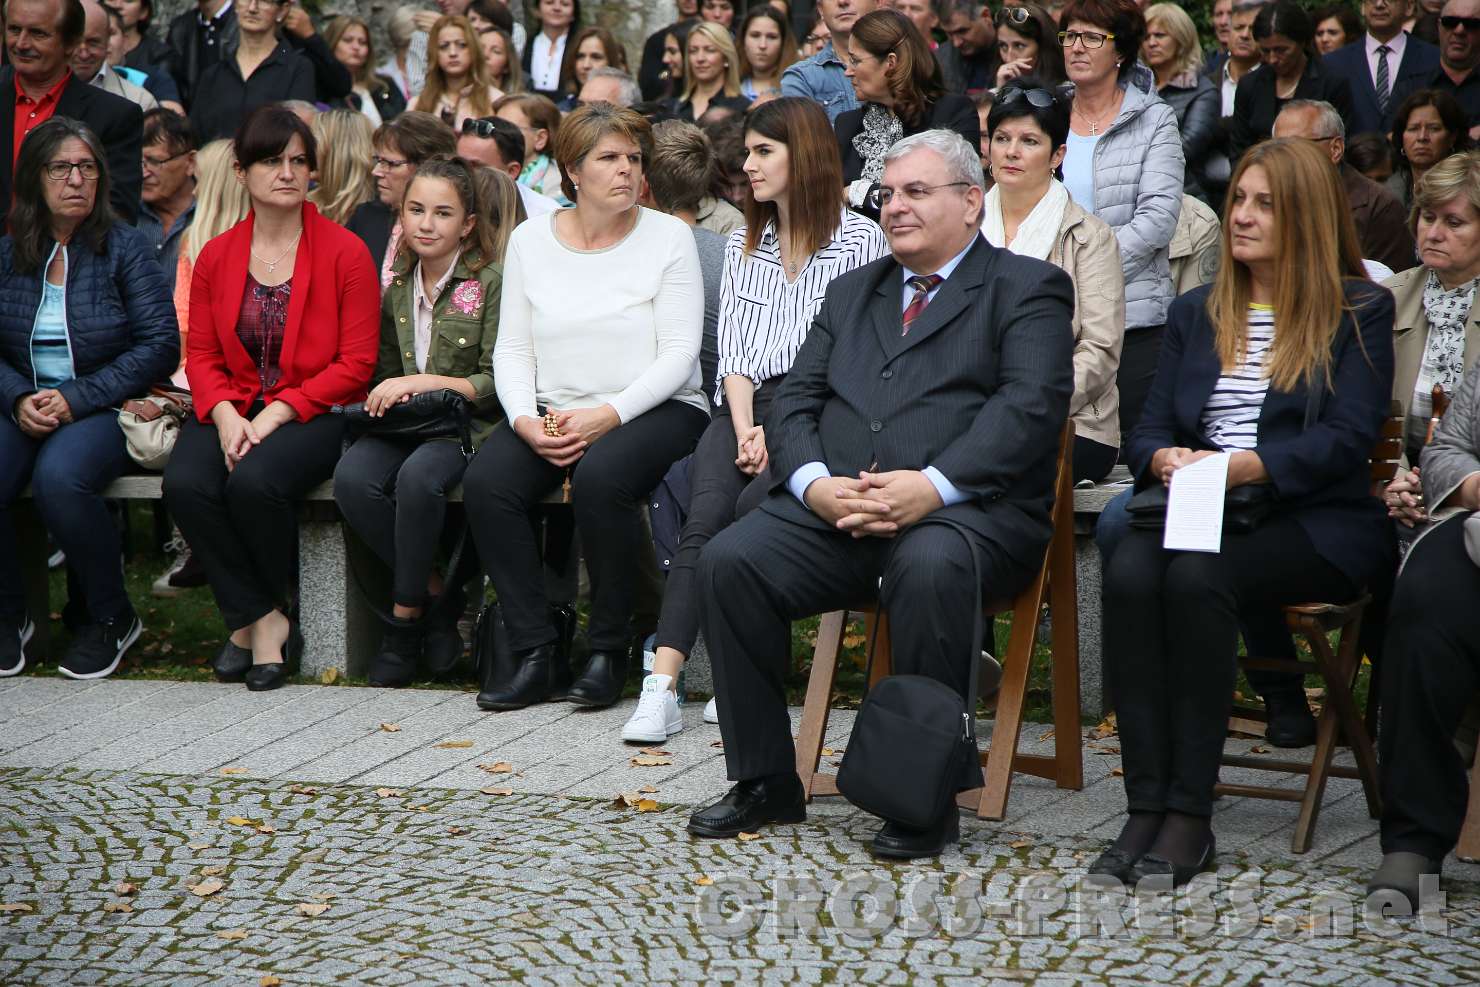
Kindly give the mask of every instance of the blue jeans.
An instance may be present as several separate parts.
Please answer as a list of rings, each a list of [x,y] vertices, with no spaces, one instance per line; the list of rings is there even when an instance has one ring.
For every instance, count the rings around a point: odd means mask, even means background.
[[[102,622],[131,614],[122,571],[120,534],[101,493],[130,463],[116,411],[106,409],[63,426],[39,440],[24,434],[7,414],[0,414],[0,618],[20,623],[25,613],[23,582],[11,508],[28,483],[45,528],[63,551],[92,621]]]
[[[1133,489],[1128,488],[1108,502],[1096,522],[1094,537],[1100,555],[1103,571],[1107,571],[1115,549],[1130,531],[1131,518],[1127,506],[1134,494]]]

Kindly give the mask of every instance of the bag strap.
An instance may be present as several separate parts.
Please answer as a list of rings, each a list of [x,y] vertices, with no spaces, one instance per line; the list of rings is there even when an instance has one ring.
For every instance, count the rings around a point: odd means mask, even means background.
[[[458,587],[462,585],[459,575],[459,570],[470,535],[470,526],[465,518],[461,525],[448,560],[442,593],[434,599],[429,601],[423,609],[423,617]],[[373,595],[367,591],[358,568],[351,557],[346,554],[346,567],[349,571],[356,590],[367,607],[385,624],[389,624],[393,618],[393,612],[381,609],[377,604]]]
[[[939,524],[957,531],[966,543],[972,559],[972,584],[975,588],[974,623],[970,646],[968,668],[968,687],[965,699],[971,741],[975,743],[980,668],[981,660],[980,653],[986,629],[982,598],[982,566],[979,549],[973,537],[973,532],[964,524],[952,518],[941,517],[921,521],[920,524]],[[878,636],[876,632],[871,638],[865,669],[865,697],[871,676]],[[884,610],[886,605],[880,593],[879,610]]]

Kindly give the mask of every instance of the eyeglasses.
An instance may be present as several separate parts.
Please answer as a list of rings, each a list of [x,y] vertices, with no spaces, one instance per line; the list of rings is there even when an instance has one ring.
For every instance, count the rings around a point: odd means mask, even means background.
[[[394,169],[406,165],[410,162],[404,159],[398,160],[375,155],[371,157],[372,165],[372,169],[376,167],[383,167],[387,169]]]
[[[1451,31],[1463,26],[1467,32],[1480,33],[1480,17],[1467,17],[1448,15],[1439,17],[1440,26]]]
[[[1113,33],[1084,32],[1076,31],[1060,31],[1057,36],[1061,46],[1065,48],[1072,48],[1076,42],[1082,42],[1086,49],[1092,50],[1102,48],[1106,40],[1112,40],[1117,36]]]
[[[874,208],[881,210],[889,205],[896,194],[902,196],[907,202],[916,203],[922,202],[935,192],[941,189],[962,186],[971,186],[970,182],[959,181],[932,186],[909,185],[897,190],[884,186],[876,187],[868,193],[867,200]]]
[[[1021,99],[1026,99],[1030,105],[1040,108],[1048,108],[1056,104],[1057,98],[1052,92],[1041,88],[1025,89],[1014,86],[1006,86],[998,92],[995,102],[999,105],[1007,105]],[[1010,9],[1022,9],[1020,8],[1006,8]]]
[[[1030,21],[1031,13],[1026,7],[1003,7],[996,15],[996,25],[1000,27],[1007,21],[1014,25],[1022,25]]]
[[[477,118],[470,117],[463,122],[461,129],[462,134],[475,136],[481,139],[492,139],[497,131],[495,121],[491,119]]]
[[[44,167],[45,173],[50,180],[57,182],[64,182],[69,180],[72,170],[76,169],[83,181],[94,181],[99,178],[100,170],[98,163],[94,160],[78,162],[54,161],[47,163]]]
[[[142,155],[141,162],[143,170],[157,170],[169,163],[192,152],[188,149],[162,158],[155,158],[148,155]]]

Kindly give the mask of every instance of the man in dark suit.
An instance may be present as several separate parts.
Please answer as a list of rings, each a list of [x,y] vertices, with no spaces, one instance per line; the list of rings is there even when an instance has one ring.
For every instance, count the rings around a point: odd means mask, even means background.
[[[1352,106],[1347,129],[1350,135],[1372,132],[1387,133],[1391,128],[1395,111],[1409,94],[1428,85],[1440,67],[1438,48],[1403,32],[1403,25],[1412,0],[1364,0],[1361,10],[1368,29],[1364,37],[1325,56],[1322,62],[1329,73],[1347,79],[1351,89]]]
[[[6,48],[9,64],[0,70],[0,154],[12,164],[0,168],[0,230],[12,201],[14,163],[25,135],[51,116],[64,116],[85,124],[99,137],[106,151],[113,209],[128,223],[134,223],[140,205],[142,142],[142,112],[137,104],[93,86],[71,74],[70,60],[85,31],[85,13],[79,0],[8,0],[6,7]]]
[[[880,214],[893,254],[836,279],[774,403],[769,444],[774,487],[762,508],[743,517],[706,546],[699,569],[703,632],[712,656],[728,773],[737,783],[719,803],[692,814],[688,830],[699,836],[728,836],[772,822],[801,821],[806,816],[782,682],[789,661],[791,620],[880,598],[888,604],[895,672],[929,675],[964,693],[981,644],[972,638],[980,597],[1009,598],[1037,572],[1051,533],[1050,513],[1058,442],[1072,390],[1072,286],[1059,268],[993,248],[978,234],[984,193],[978,151],[952,131],[930,130],[901,140],[886,155]],[[872,844],[875,854],[900,858],[936,855],[959,835],[955,809],[924,832],[886,823]],[[981,785],[980,765],[971,764],[960,779],[961,789]],[[982,586],[971,585],[973,546],[982,563]]]

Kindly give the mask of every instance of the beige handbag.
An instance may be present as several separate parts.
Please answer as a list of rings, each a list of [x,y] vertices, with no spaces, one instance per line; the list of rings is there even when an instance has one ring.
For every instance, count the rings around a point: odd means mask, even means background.
[[[125,401],[121,407],[118,416],[119,425],[124,435],[128,454],[138,464],[148,470],[162,471],[167,463],[183,422],[192,409],[189,393],[155,388],[145,397]]]

